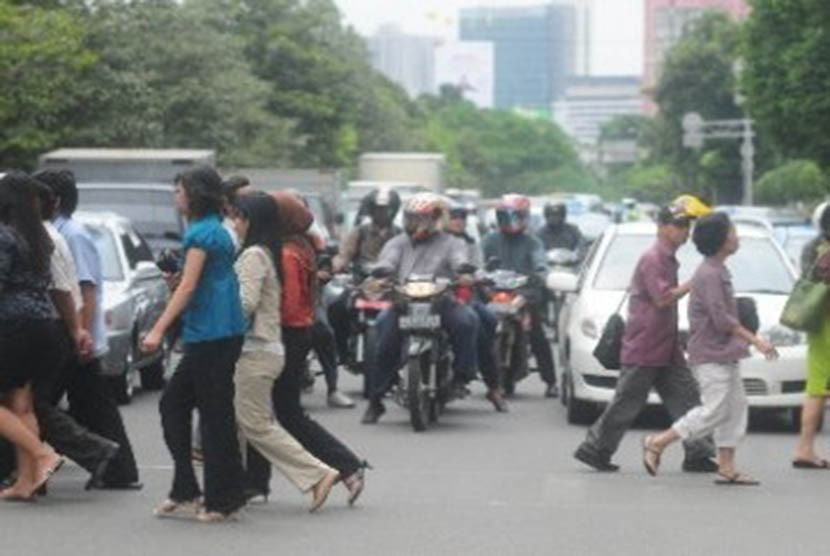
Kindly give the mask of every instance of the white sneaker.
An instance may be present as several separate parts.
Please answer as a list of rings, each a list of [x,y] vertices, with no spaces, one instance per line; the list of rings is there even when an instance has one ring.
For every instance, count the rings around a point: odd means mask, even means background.
[[[338,408],[351,408],[355,407],[355,402],[350,398],[344,394],[339,391],[334,391],[328,395],[327,402],[329,407]]]

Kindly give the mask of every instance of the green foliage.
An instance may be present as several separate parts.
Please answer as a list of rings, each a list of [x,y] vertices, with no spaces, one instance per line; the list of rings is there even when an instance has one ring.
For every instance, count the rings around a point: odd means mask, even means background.
[[[795,160],[786,163],[764,174],[755,186],[755,194],[758,202],[763,204],[780,205],[796,202],[807,202],[820,200],[830,192],[830,184],[819,166],[815,162],[804,160]]]
[[[817,161],[825,170],[830,168],[830,135],[827,124],[830,119],[830,64],[830,4],[824,0],[751,0],[752,12],[746,24],[744,46],[746,65],[742,85],[748,97],[750,110],[762,130],[770,137],[783,155],[792,158],[805,158]]]
[[[267,110],[268,85],[252,75],[243,54],[242,43],[235,38],[212,27],[200,11],[165,0],[98,0],[86,14],[88,47],[99,53],[100,61],[86,73],[77,87],[76,101],[70,116],[76,130],[69,143],[85,146],[217,148],[221,163],[236,165],[274,164],[286,160],[291,142],[291,123]]]
[[[28,167],[32,161],[32,154],[51,148],[66,138],[70,132],[61,116],[71,104],[72,99],[62,93],[71,89],[81,73],[95,61],[94,54],[84,48],[81,22],[69,13],[49,11],[29,6],[19,6],[6,0],[0,0],[0,81],[3,85],[0,89],[0,165],[15,167]]]
[[[562,191],[584,190],[592,184],[582,169],[570,141],[555,124],[542,120],[526,118],[506,111],[482,110],[463,100],[458,93],[450,88],[445,88],[439,97],[424,97],[419,102],[427,115],[426,134],[426,149],[444,152],[448,159],[448,187],[480,188],[484,196],[497,196],[510,191],[520,191],[531,194],[538,194]]]
[[[677,191],[714,193],[713,197],[730,201],[740,198],[741,188],[739,144],[734,140],[707,140],[704,153],[698,153],[683,146],[681,120],[687,112],[698,112],[705,120],[742,118],[742,111],[734,102],[735,77],[732,68],[739,55],[740,26],[726,15],[712,12],[704,15],[686,31],[680,41],[670,49],[666,57],[655,93],[655,98],[660,110],[648,135],[652,162],[668,165],[683,184]],[[703,157],[711,163],[705,166],[700,163]]]
[[[668,165],[653,164],[651,165],[638,165],[629,169],[623,176],[624,184],[623,188],[626,196],[630,196],[642,201],[662,204],[677,196],[682,191],[676,182],[672,169]]]

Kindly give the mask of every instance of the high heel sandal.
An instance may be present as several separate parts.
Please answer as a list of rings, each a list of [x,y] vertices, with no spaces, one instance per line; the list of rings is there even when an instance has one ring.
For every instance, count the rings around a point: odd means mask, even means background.
[[[309,511],[312,513],[316,512],[326,501],[336,481],[339,479],[340,475],[338,471],[332,469],[326,473],[326,474],[312,489],[313,499]]]
[[[364,460],[356,471],[343,479],[344,486],[349,491],[349,496],[347,500],[349,506],[353,506],[362,493],[362,492],[365,487],[365,469],[372,469],[372,467],[368,462]]]
[[[153,514],[157,517],[162,518],[183,518],[192,519],[197,518],[202,509],[202,502],[201,498],[197,498],[187,501],[176,501],[169,498],[153,510]]]

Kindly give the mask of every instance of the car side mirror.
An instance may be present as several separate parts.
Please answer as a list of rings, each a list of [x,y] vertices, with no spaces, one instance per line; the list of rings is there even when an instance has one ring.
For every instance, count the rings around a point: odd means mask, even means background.
[[[572,272],[554,271],[549,274],[546,281],[546,287],[550,290],[557,292],[574,293],[578,291],[578,276]]]
[[[161,271],[154,262],[146,261],[138,262],[133,274],[135,281],[140,281],[161,278]]]

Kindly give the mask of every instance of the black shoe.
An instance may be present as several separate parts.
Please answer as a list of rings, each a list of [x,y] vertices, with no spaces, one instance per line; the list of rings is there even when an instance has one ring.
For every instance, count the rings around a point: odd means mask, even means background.
[[[385,406],[380,401],[370,401],[370,402],[362,418],[361,422],[364,424],[376,424],[381,416],[385,413]]]
[[[712,473],[717,472],[719,468],[717,463],[712,458],[699,458],[697,459],[684,459],[682,466],[682,470],[685,472],[696,473]]]
[[[260,498],[262,504],[267,504],[270,491],[266,489],[247,487],[243,489],[243,494],[247,503],[260,502]]]
[[[143,489],[143,485],[140,481],[124,482],[114,482],[105,482],[98,485],[94,485],[91,489],[100,490],[132,490],[137,491]]]
[[[105,449],[92,472],[90,477],[85,486],[85,490],[99,489],[103,488],[104,481],[103,479],[110,463],[117,454],[120,448],[119,443],[111,442]]]
[[[600,472],[615,472],[619,470],[619,466],[610,462],[610,458],[603,457],[593,448],[583,442],[579,447],[574,454],[574,458]]]
[[[559,390],[556,384],[548,384],[545,391],[545,398],[559,398]]]

